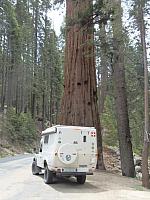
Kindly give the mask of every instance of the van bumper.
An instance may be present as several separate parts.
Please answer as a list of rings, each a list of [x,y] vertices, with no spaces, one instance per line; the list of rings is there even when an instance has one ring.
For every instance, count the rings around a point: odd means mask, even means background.
[[[55,173],[59,176],[74,176],[87,175],[93,175],[93,172],[57,172]]]

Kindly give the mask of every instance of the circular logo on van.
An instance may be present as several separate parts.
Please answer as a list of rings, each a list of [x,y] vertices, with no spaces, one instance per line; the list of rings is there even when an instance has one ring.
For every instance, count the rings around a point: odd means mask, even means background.
[[[71,160],[71,155],[66,155],[66,160],[69,161]]]

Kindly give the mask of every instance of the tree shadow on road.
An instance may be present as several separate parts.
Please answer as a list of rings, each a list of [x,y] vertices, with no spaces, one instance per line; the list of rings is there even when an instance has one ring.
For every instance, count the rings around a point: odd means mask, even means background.
[[[96,193],[103,192],[107,191],[107,189],[103,187],[101,188],[96,186],[96,182],[94,181],[88,180],[82,185],[77,183],[76,178],[74,177],[67,178],[63,177],[56,177],[53,184],[49,184],[49,187],[51,187],[55,190],[59,192],[66,193]],[[41,174],[39,175],[37,176],[43,179],[43,174]]]

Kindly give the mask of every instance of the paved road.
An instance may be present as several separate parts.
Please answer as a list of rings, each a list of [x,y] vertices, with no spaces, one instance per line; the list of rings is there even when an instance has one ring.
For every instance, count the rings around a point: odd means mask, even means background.
[[[89,176],[87,181],[84,185],[80,185],[76,183],[75,179],[68,180],[66,179],[58,179],[56,183],[52,185],[46,185],[43,181],[43,176],[33,176],[31,173],[31,165],[32,159],[31,155],[26,155],[24,156],[19,156],[15,158],[0,159],[0,200],[48,200],[46,199],[55,200],[110,200],[150,200],[150,192],[146,190],[142,191],[141,183],[135,180],[104,172],[96,172],[94,176]]]

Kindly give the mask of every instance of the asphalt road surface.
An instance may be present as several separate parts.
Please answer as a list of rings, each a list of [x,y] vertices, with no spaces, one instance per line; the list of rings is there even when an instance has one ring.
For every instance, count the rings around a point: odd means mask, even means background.
[[[50,185],[46,185],[43,180],[43,175],[35,176],[32,175],[31,171],[32,155],[24,155],[11,158],[0,159],[0,200],[62,200],[150,200],[150,191],[143,189],[140,182],[134,179],[124,177],[106,172],[96,172],[93,176],[89,176],[85,184],[81,185],[77,184],[75,179],[57,179],[55,184]]]

